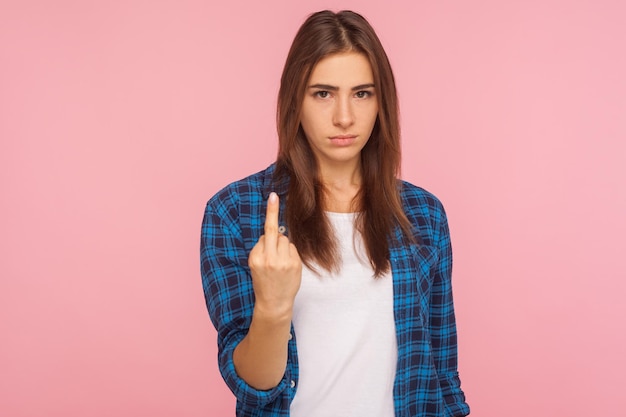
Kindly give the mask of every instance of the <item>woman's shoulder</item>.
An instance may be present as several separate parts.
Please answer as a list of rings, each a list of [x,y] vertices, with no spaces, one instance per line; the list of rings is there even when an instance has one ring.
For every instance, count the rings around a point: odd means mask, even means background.
[[[272,190],[273,176],[275,165],[273,164],[265,169],[230,183],[213,195],[207,202],[207,208],[220,212],[231,210],[241,211],[242,207],[254,205],[260,205],[269,195]]]
[[[446,233],[448,223],[446,213],[442,204],[438,197],[429,191],[406,181],[400,180],[400,193],[404,211],[409,221],[415,229],[421,242],[428,246],[435,246]]]
[[[443,208],[442,204],[438,197],[429,191],[421,187],[404,180],[399,180],[400,188],[400,193],[403,203],[411,207],[417,207],[425,205],[432,208],[441,209]]]
[[[400,194],[404,210],[407,216],[412,223],[419,223],[419,218],[427,218],[437,223],[446,219],[445,209],[439,198],[429,191],[421,187],[400,179]]]

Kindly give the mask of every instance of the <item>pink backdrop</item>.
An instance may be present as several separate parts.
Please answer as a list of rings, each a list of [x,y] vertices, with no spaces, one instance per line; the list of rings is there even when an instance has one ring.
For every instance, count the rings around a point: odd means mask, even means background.
[[[215,334],[205,310],[199,275],[199,229],[205,201],[224,184],[269,165],[275,154],[274,108],[279,76],[292,37],[305,16],[313,10],[353,8],[367,16],[378,31],[394,65],[400,92],[403,118],[404,178],[430,189],[444,201],[450,217],[455,253],[455,292],[459,326],[461,375],[474,415],[486,417],[598,416],[623,414],[626,294],[626,168],[626,8],[622,0],[452,1],[266,1],[262,2],[142,1],[2,1],[0,5],[0,257],[0,416],[233,416],[234,400],[221,381],[216,364]]]

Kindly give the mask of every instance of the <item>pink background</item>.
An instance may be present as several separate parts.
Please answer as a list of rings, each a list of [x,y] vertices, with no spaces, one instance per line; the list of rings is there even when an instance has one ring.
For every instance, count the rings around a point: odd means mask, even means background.
[[[609,416],[623,413],[626,336],[626,260],[624,238],[626,234],[626,7],[622,0],[452,1],[266,1],[262,2],[134,1],[1,1],[0,6],[0,280],[0,416],[233,416],[234,400],[220,378],[216,363],[215,333],[205,309],[200,282],[198,253],[200,226],[205,201],[223,185],[268,166],[276,154],[274,116],[278,79],[291,40],[307,13],[324,8],[354,8],[369,18],[385,45],[397,76],[403,115],[404,177],[436,193],[448,208],[455,251],[455,292],[459,329],[461,378],[475,417]]]

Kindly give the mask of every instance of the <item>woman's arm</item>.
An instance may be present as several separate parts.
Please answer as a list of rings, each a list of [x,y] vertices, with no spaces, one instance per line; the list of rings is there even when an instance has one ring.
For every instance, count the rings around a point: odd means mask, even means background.
[[[232,184],[214,196],[206,206],[202,227],[200,253],[202,280],[207,308],[212,322],[218,332],[218,364],[223,378],[240,403],[249,408],[264,407],[276,399],[287,388],[291,377],[285,369],[287,344],[291,316],[289,302],[282,305],[265,295],[275,293],[262,284],[260,279],[267,278],[265,273],[254,273],[254,279],[249,265],[258,261],[248,259],[251,253],[260,248],[259,243],[253,248],[250,240],[258,236],[263,229],[262,207],[264,203],[261,192],[256,192],[257,180],[252,180]],[[276,246],[284,244],[285,237],[276,236]],[[299,288],[299,273],[294,281]],[[266,280],[270,283],[276,283],[281,280]],[[258,251],[263,255],[266,251]],[[290,314],[280,314],[286,311]]]
[[[278,232],[279,201],[276,193],[271,193],[267,206],[267,212],[263,235],[251,251],[248,261],[251,272],[255,297],[255,305],[251,324],[248,333],[235,349],[233,359],[237,373],[251,386],[261,390],[267,390],[276,386],[284,375],[287,362],[287,345],[289,339],[294,300],[300,285],[302,264],[295,246],[283,235]]]
[[[436,239],[439,255],[438,262],[435,268],[430,299],[430,319],[429,328],[435,363],[446,406],[446,416],[455,417],[469,415],[469,407],[465,401],[465,396],[461,388],[457,368],[457,334],[453,300],[451,276],[452,272],[452,251],[448,223],[444,210],[442,206],[437,218]]]

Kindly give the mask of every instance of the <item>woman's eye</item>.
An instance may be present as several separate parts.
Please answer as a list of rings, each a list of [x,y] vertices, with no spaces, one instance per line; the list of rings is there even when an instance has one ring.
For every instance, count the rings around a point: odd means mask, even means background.
[[[359,91],[355,94],[357,98],[367,98],[371,96],[371,92],[367,91]]]
[[[315,93],[317,97],[322,98],[328,98],[329,94],[329,92],[327,91],[319,91]]]

